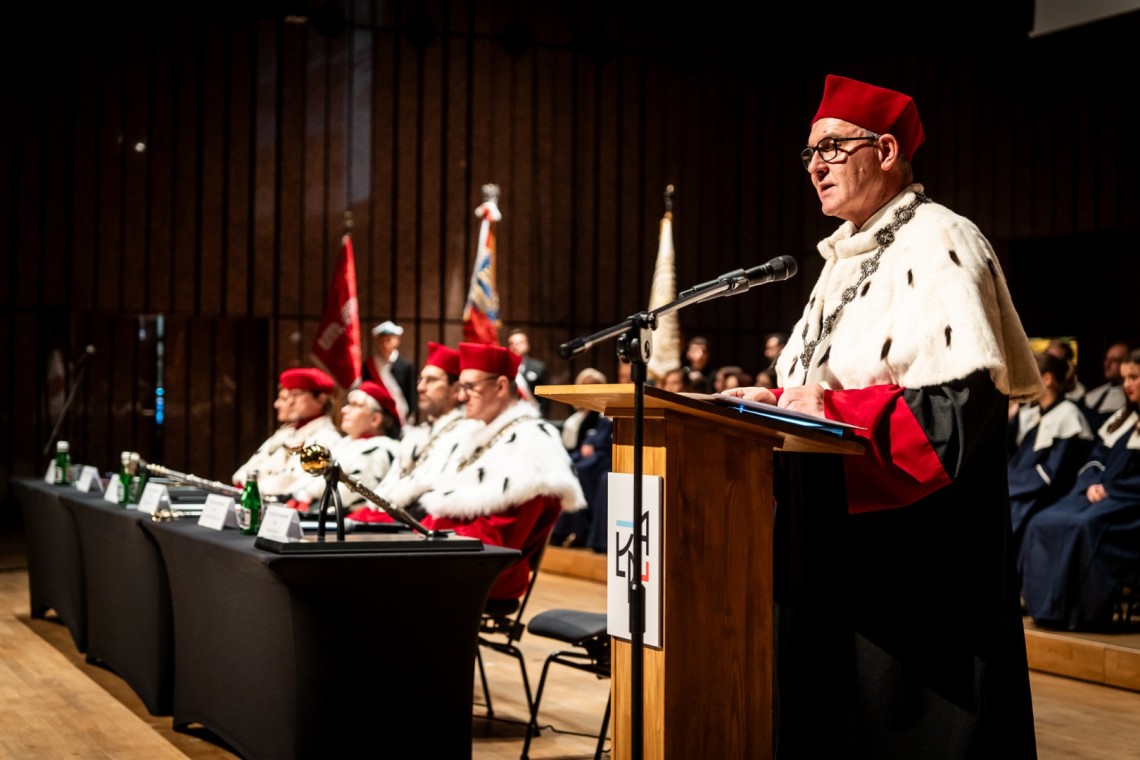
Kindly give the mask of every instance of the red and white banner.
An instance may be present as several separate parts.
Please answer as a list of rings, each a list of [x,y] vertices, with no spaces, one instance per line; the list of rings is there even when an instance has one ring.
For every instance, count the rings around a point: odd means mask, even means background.
[[[326,307],[311,348],[312,355],[333,377],[342,388],[349,389],[360,380],[362,373],[362,356],[354,254],[350,235],[345,234],[336,271],[330,284]]]

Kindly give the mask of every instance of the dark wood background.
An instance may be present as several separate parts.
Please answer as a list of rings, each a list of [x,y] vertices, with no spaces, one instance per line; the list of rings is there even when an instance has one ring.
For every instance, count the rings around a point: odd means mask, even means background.
[[[324,2],[298,0],[129,11],[114,2],[80,12],[19,7],[0,30],[0,173],[7,178],[0,204],[0,352],[0,477],[43,473],[43,451],[70,388],[76,395],[61,429],[77,460],[111,470],[120,449],[131,449],[175,469],[224,480],[270,431],[276,373],[307,362],[347,212],[352,216],[362,327],[392,318],[406,328],[403,352],[418,365],[429,339],[457,343],[478,230],[474,212],[486,182],[502,186],[497,266],[504,330],[523,326],[559,384],[587,365],[615,373],[614,346],[605,343],[568,362],[556,354],[561,343],[611,326],[647,305],[665,186],[673,184],[678,287],[787,254],[801,262],[796,279],[681,311],[682,331],[710,337],[714,363],[759,368],[763,335],[791,327],[821,265],[814,245],[837,224],[822,215],[798,158],[828,72],[862,78],[915,95],[929,140],[916,157],[917,175],[933,198],[974,219],[998,251],[1029,335],[1074,335],[1080,339],[1082,378],[1100,382],[1100,356],[1110,339],[1140,340],[1132,309],[1140,202],[1135,47],[1140,39],[1140,14],[1129,14],[1030,40],[1030,3],[971,3],[922,21],[904,4],[799,7],[759,23],[728,7],[628,2]],[[75,362],[88,344],[96,350],[78,370]]]

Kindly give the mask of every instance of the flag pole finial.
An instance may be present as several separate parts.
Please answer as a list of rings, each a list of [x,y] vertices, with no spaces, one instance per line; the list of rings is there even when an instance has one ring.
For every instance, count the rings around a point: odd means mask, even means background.
[[[343,234],[350,234],[354,223],[352,211],[350,210],[345,210],[343,217]]]
[[[664,196],[664,203],[666,213],[671,213],[672,211],[674,188],[674,184],[668,184],[665,189]]]
[[[498,203],[500,195],[500,189],[497,184],[489,183],[482,186],[483,198],[484,202]]]

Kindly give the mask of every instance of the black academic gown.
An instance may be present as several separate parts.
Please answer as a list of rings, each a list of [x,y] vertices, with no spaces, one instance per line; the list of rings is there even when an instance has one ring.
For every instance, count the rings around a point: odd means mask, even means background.
[[[777,758],[980,758],[1034,758],[1036,753],[1025,646],[1013,557],[1009,554],[1010,516],[1006,484],[1007,399],[995,389],[986,372],[947,385],[907,390],[892,385],[826,394],[827,418],[868,425],[865,456],[777,454],[775,546]]]

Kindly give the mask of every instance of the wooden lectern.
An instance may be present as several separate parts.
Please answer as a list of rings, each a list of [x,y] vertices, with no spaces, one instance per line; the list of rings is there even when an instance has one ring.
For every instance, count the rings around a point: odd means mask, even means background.
[[[661,649],[644,648],[643,745],[645,759],[686,760],[693,758],[770,758],[773,753],[773,722],[772,487],[773,450],[860,455],[864,447],[845,432],[801,426],[783,419],[769,419],[647,386],[643,404],[642,474],[663,477]],[[634,385],[539,386],[537,395],[603,413],[614,420],[613,472],[634,472]],[[629,642],[614,639],[612,668],[613,758],[630,758],[631,648]]]

